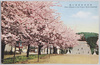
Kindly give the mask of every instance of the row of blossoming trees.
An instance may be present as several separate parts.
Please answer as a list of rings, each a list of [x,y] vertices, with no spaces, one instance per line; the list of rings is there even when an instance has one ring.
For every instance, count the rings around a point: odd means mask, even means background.
[[[2,60],[4,57],[4,52],[5,46],[6,44],[10,44],[10,45],[14,46],[16,45],[16,41],[20,40],[23,41],[24,45],[28,46],[27,56],[28,58],[29,53],[29,49],[30,45],[37,46],[38,46],[39,49],[41,49],[41,47],[47,47],[54,46],[52,47],[60,46],[58,47],[63,48],[72,47],[78,44],[77,41],[79,38],[79,37],[75,32],[75,31],[70,28],[67,28],[66,25],[65,26],[61,20],[60,22],[60,17],[58,13],[55,13],[55,10],[54,10],[49,7],[56,6],[60,6],[55,3],[50,1],[51,2],[43,1],[2,1],[1,4],[1,26],[2,40],[1,38],[2,44]]]

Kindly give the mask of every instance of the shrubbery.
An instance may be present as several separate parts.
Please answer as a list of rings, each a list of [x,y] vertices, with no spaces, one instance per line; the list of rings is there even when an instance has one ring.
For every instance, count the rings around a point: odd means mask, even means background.
[[[29,55],[29,57],[23,56],[16,56],[15,59],[15,63],[18,62],[25,61],[31,59],[37,58],[38,56],[39,55]],[[13,62],[13,57],[11,57],[4,59],[4,62],[2,63],[7,64],[12,64]],[[41,58],[42,57],[46,55],[47,54],[43,54],[39,56]]]
[[[87,43],[90,47],[92,55],[94,53],[94,49],[97,49],[97,44],[96,43],[98,39],[98,37],[88,37],[86,41],[87,41]]]

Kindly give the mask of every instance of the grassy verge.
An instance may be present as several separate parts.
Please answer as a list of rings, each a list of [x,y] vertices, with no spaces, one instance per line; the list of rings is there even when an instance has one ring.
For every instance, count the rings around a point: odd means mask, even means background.
[[[15,59],[15,64],[17,62],[26,61],[26,60],[38,58],[38,56],[39,55],[29,55],[29,57],[23,56],[16,56]],[[13,64],[13,57],[11,57],[4,59],[3,65],[4,64]],[[40,55],[39,56],[40,58],[47,55],[48,54],[42,54]]]

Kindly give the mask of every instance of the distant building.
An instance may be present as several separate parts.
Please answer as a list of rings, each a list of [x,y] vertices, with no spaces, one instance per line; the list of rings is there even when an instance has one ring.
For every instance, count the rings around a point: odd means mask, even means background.
[[[11,52],[9,51],[11,51],[11,47],[8,43],[5,47],[5,51]]]
[[[79,41],[79,45],[78,45],[74,47],[73,48],[71,52],[71,54],[91,54],[90,46],[88,45],[86,41]]]

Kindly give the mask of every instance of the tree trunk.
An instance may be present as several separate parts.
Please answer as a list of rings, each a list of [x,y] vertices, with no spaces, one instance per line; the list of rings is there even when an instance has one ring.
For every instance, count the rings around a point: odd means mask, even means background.
[[[53,47],[53,54],[55,54],[55,47]]]
[[[13,54],[12,47],[11,45],[11,49],[10,54]]]
[[[48,45],[47,47],[47,55],[48,53]]]
[[[53,47],[53,54],[57,54],[57,50],[56,47]]]
[[[50,55],[51,53],[51,46],[50,48]]]
[[[39,47],[38,50],[38,54],[41,55],[41,46],[37,46]]]
[[[16,45],[15,47],[14,56],[13,60],[13,64],[15,62],[15,58],[16,50]]]
[[[29,57],[29,56],[30,44],[28,46],[27,52],[27,56],[25,57]]]
[[[42,49],[43,45],[38,45],[38,63],[39,61],[39,55],[41,55],[41,47]]]
[[[21,55],[21,49],[19,47],[19,52]]]
[[[38,61],[39,63],[39,58],[40,50],[40,46],[38,44]]]
[[[3,64],[4,58],[4,52],[6,44],[5,44],[3,40],[2,39],[2,43],[0,44],[2,44],[1,49],[1,61]]]
[[[55,54],[55,47],[53,45],[53,54]]]

